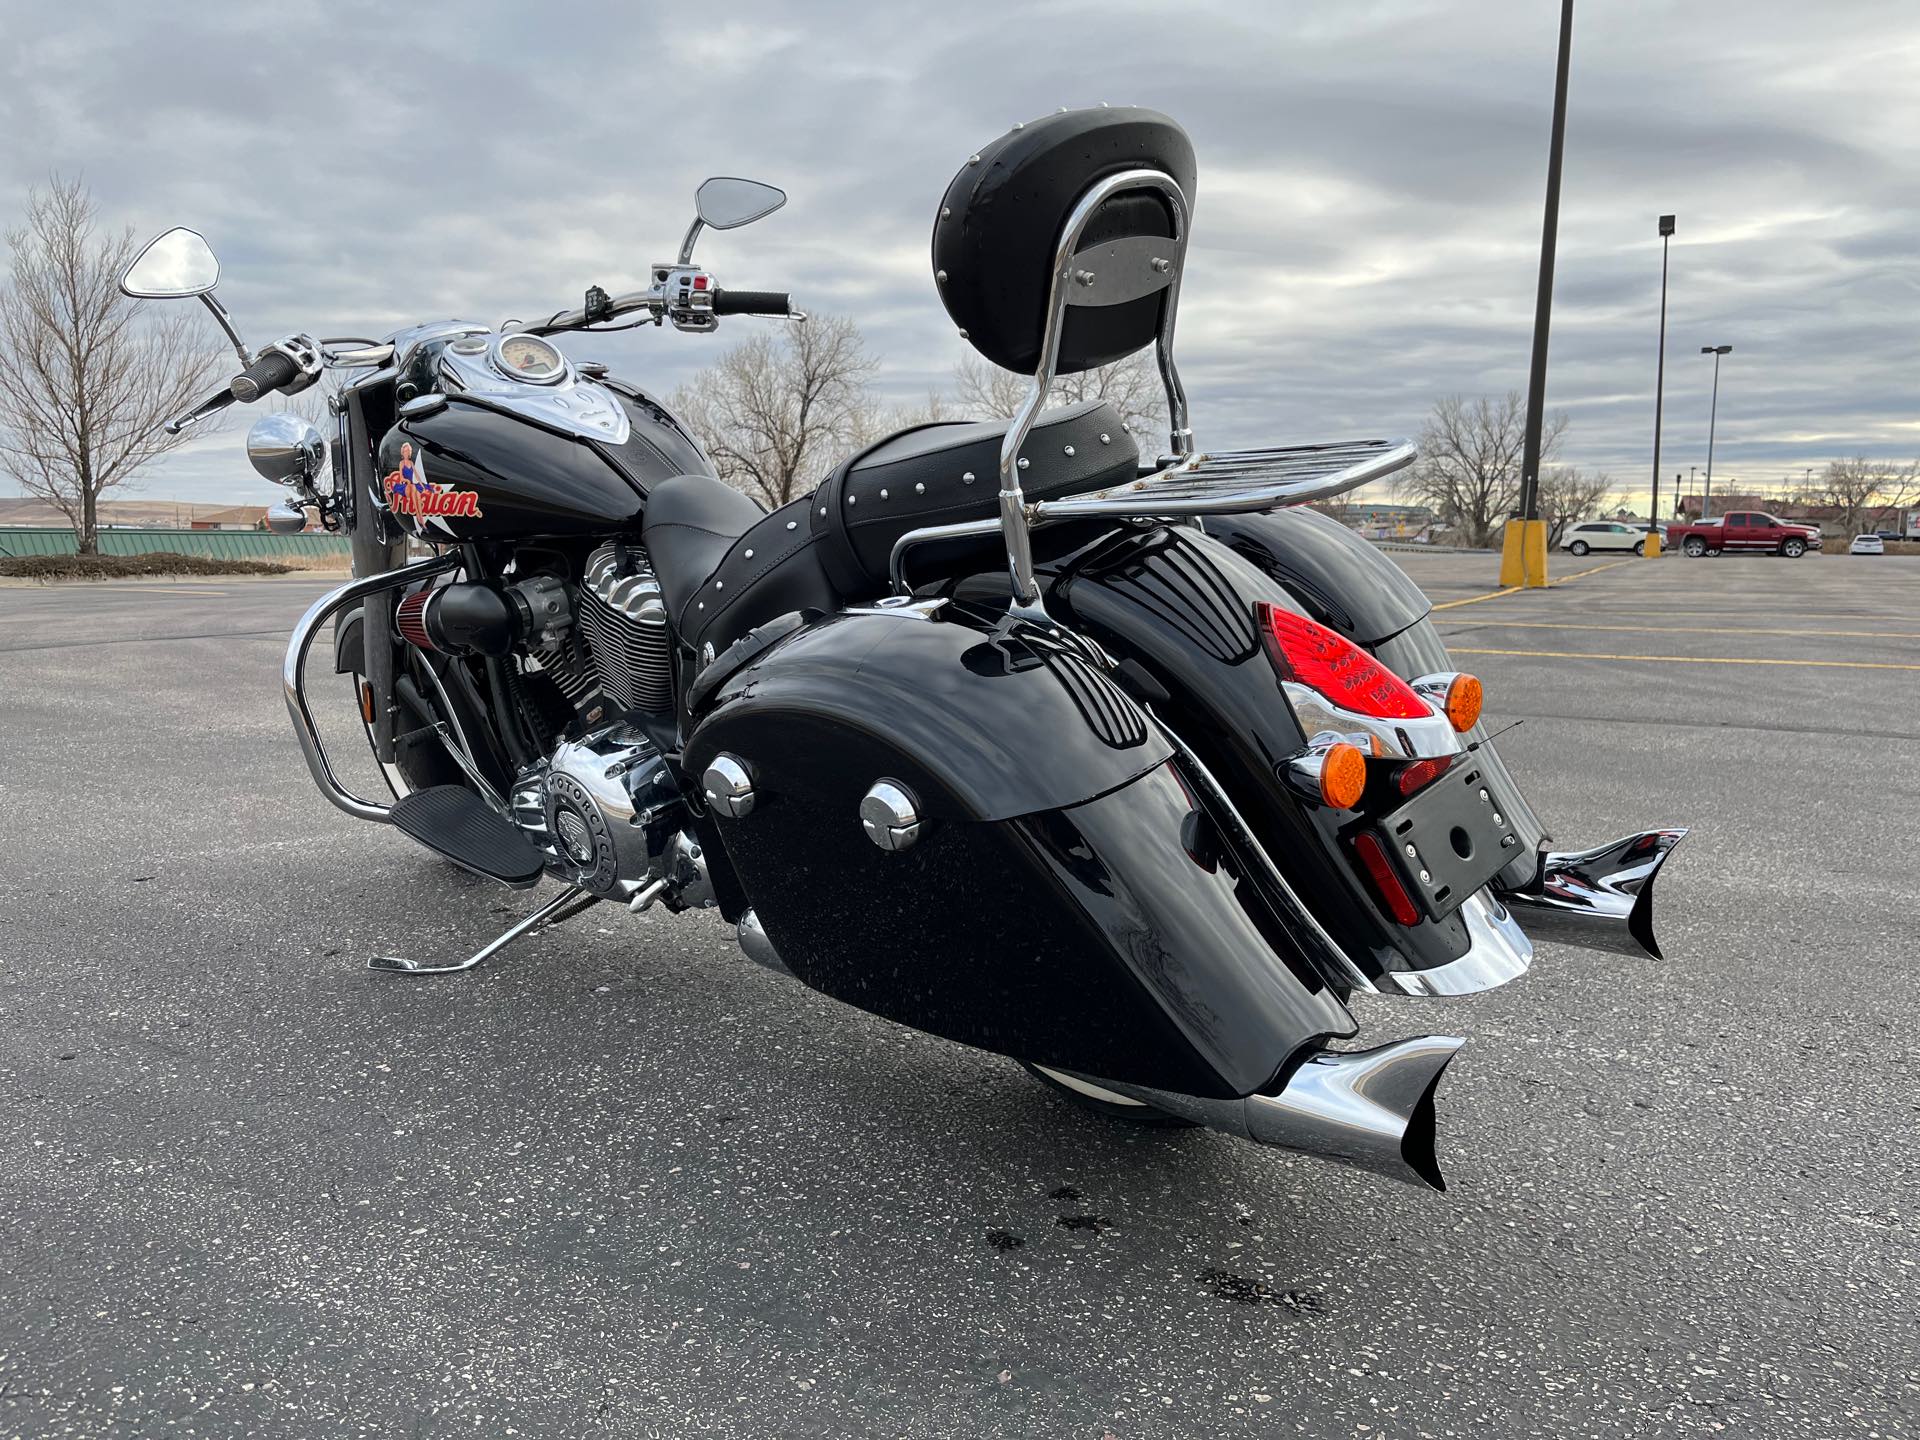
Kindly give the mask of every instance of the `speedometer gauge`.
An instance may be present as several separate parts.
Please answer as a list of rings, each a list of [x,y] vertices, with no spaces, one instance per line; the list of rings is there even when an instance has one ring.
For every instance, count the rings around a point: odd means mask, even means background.
[[[546,384],[560,380],[565,374],[565,361],[556,348],[540,337],[523,334],[509,334],[500,338],[495,347],[495,358],[502,371],[515,378],[535,383]]]

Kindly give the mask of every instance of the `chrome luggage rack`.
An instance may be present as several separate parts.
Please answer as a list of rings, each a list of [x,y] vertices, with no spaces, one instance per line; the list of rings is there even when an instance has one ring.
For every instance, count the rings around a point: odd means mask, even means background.
[[[1178,460],[1159,471],[1108,489],[1032,503],[1027,507],[1030,526],[1099,516],[1174,517],[1256,511],[1329,498],[1401,469],[1415,458],[1415,446],[1404,440],[1366,440],[1362,441],[1198,453]]]
[[[1416,459],[1416,446],[1406,440],[1365,440],[1197,453],[1174,460],[1156,472],[1101,490],[1021,505],[1027,531],[1065,522],[1096,518],[1167,520],[1206,515],[1252,512],[1328,499],[1400,470]],[[1004,516],[986,520],[918,529],[901,536],[890,553],[890,576],[895,593],[908,592],[905,563],[909,551],[924,543],[992,534],[1003,529]]]

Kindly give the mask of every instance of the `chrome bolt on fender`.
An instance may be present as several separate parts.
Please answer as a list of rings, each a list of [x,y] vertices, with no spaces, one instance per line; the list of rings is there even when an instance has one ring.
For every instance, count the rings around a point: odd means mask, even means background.
[[[702,777],[702,787],[707,804],[716,813],[729,818],[743,818],[752,812],[756,797],[751,771],[741,759],[729,754],[721,754],[710,763]]]
[[[880,849],[891,852],[909,849],[921,836],[919,804],[904,786],[894,780],[882,779],[874,784],[860,801],[859,812],[862,825],[869,839]]]

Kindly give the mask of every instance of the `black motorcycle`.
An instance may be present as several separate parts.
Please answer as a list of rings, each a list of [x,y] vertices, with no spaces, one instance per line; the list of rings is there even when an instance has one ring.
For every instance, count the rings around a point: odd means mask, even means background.
[[[466,869],[518,888],[556,877],[560,891],[476,954],[451,964],[376,957],[374,969],[416,975],[467,970],[520,936],[603,901],[678,911],[717,906],[748,956],[866,1011],[1012,1057],[1081,1105],[1136,1122],[1202,1124],[1439,1187],[1431,1096],[1461,1039],[1426,1035],[1363,1050],[1328,1048],[1358,1029],[1346,1003],[1355,991],[1433,998],[1485,990],[1522,974],[1534,953],[1521,925],[1593,948],[1653,954],[1652,880],[1682,830],[1653,830],[1586,853],[1555,852],[1479,723],[1481,683],[1453,669],[1417,586],[1354,533],[1305,507],[1405,467],[1414,447],[1391,439],[1210,452],[1197,448],[1172,350],[1196,172],[1187,135],[1154,111],[1100,107],[1020,125],[967,159],[941,199],[931,238],[936,288],[963,338],[1033,386],[1014,419],[913,426],[842,460],[810,495],[768,513],[721,480],[685,424],[647,390],[565,357],[548,335],[650,324],[706,334],[731,314],[803,320],[784,294],[723,289],[692,257],[699,234],[760,220],[786,196],[751,180],[709,179],[677,257],[629,295],[590,288],[581,307],[526,324],[426,323],[377,340],[289,337],[251,353],[212,294],[218,264],[200,235],[174,229],[148,245],[121,282],[136,297],[200,296],[234,342],[242,370],[174,427],[341,371],[330,474],[320,433],[291,414],[264,417],[247,439],[254,467],[295,492],[270,523],[298,530],[309,507],[351,540],[355,579],[317,602],[296,626],[283,670],[287,706],[316,784],[344,812],[394,827]],[[1152,344],[1166,391],[1170,446],[1147,456],[1108,404],[1047,405],[1054,377],[1114,362]],[[356,795],[338,776],[317,731],[303,680],[310,647],[330,623],[334,672],[349,679],[390,797]]]

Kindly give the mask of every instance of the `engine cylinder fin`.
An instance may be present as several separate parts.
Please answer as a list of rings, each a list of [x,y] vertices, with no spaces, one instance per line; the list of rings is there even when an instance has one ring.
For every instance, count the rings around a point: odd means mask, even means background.
[[[584,567],[578,617],[601,689],[617,703],[629,709],[657,712],[671,708],[672,678],[666,605],[643,548],[613,540],[591,552]]]

